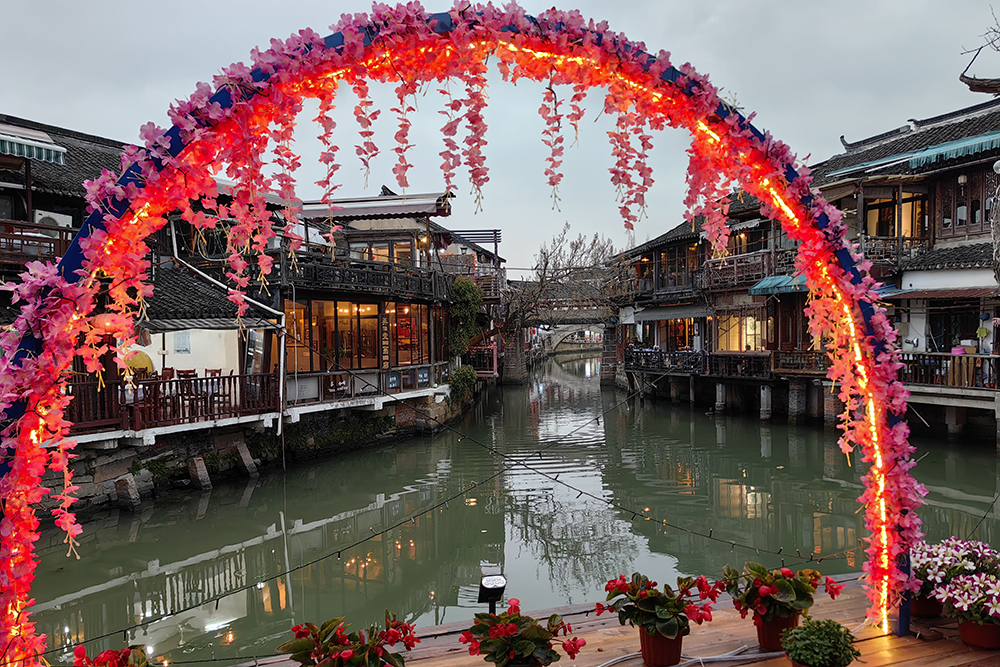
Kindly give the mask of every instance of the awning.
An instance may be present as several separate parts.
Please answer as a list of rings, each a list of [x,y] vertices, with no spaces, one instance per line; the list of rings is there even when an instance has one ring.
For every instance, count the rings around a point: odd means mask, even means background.
[[[693,304],[691,305],[675,306],[648,308],[642,310],[635,313],[634,318],[635,322],[696,318],[709,316],[713,313],[707,305],[699,305]]]
[[[1000,131],[987,134],[941,144],[927,148],[910,158],[909,163],[910,168],[915,168],[941,160],[947,160],[1000,148]]]
[[[976,287],[974,288],[934,289],[912,290],[902,290],[898,293],[882,297],[888,299],[965,299],[992,298],[1000,295],[1000,289],[988,287],[989,288]]]
[[[914,290],[900,288],[893,285],[883,285],[875,290],[880,299],[907,298],[900,295],[908,294]]]
[[[795,276],[787,275],[770,276],[761,280],[749,289],[749,294],[756,296],[764,296],[779,293],[783,293],[804,292],[808,291],[805,276],[800,274]]]
[[[66,149],[52,143],[0,133],[0,154],[4,154],[58,164],[65,164]]]

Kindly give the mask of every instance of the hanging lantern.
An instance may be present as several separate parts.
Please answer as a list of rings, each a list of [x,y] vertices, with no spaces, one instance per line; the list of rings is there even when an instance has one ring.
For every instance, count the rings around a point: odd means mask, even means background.
[[[102,313],[92,317],[92,324],[93,328],[107,335],[112,335],[116,333],[118,329],[116,325],[115,316],[110,313]]]

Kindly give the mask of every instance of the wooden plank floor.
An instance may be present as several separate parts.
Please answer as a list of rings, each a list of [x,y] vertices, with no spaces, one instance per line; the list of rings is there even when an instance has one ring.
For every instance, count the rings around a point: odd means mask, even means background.
[[[884,635],[878,628],[857,628],[864,622],[867,599],[856,577],[837,577],[848,581],[843,594],[835,601],[819,595],[812,614],[815,619],[833,618],[854,630],[862,653],[861,667],[884,667],[893,665],[939,667],[973,667],[1000,666],[1000,652],[974,650],[961,643],[952,624],[941,622],[933,629],[943,637],[935,642],[912,636],[902,638]],[[588,644],[574,662],[563,657],[558,664],[563,667],[596,667],[606,662],[638,651],[637,629],[619,625],[616,617],[588,615],[590,606],[577,606],[561,610],[549,610],[531,614],[539,618],[560,611],[573,626],[576,635],[585,638]],[[743,646],[749,647],[748,654],[758,653],[755,627],[750,619],[741,619],[729,600],[719,600],[713,622],[693,627],[691,635],[684,639],[684,655],[706,657],[735,650]],[[458,642],[458,635],[469,626],[466,622],[427,629],[419,633],[423,640],[407,658],[407,665],[414,667],[476,667],[487,664],[481,657],[468,655],[467,649]],[[721,663],[727,665],[755,664],[761,667],[790,667],[787,658],[782,656],[764,660],[754,659]],[[616,664],[622,667],[642,667],[642,659],[635,657]]]
[[[908,667],[1000,667],[1000,651],[974,650],[960,642],[954,622],[940,619],[913,628],[914,632],[931,637],[932,641],[912,635],[903,638],[883,634],[878,628],[862,627],[868,602],[856,575],[834,577],[847,585],[836,602],[821,594],[817,596],[811,615],[817,619],[832,618],[852,629],[858,640],[857,646],[863,652],[858,667],[886,667],[898,665]],[[538,619],[559,612],[574,628],[574,635],[585,638],[587,645],[577,658],[571,661],[564,656],[557,664],[561,667],[597,667],[610,660],[638,652],[638,629],[619,626],[616,616],[603,615],[600,619],[590,612],[592,605],[578,605],[573,607],[529,612]],[[712,622],[693,627],[690,635],[684,639],[684,655],[694,657],[708,657],[747,647],[748,660],[728,661],[720,665],[756,665],[760,667],[790,667],[787,658],[779,656],[768,659],[753,658],[758,651],[755,627],[750,619],[741,619],[727,596],[720,599]],[[457,638],[470,624],[463,622],[418,629],[421,643],[405,657],[408,667],[479,667],[488,664],[479,656],[471,656]],[[245,667],[298,667],[281,656],[249,664]],[[617,663],[616,667],[642,667],[641,658],[636,657]]]

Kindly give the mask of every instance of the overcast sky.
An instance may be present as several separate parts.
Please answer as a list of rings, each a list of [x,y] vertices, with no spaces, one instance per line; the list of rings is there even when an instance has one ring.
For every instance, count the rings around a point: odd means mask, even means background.
[[[819,2],[808,0],[616,0],[569,0],[561,9],[576,9],[647,45],[648,51],[669,50],[675,65],[690,62],[747,112],[757,111],[756,122],[814,163],[841,151],[840,135],[853,141],[900,126],[911,118],[925,118],[990,99],[967,91],[956,79],[971,58],[961,52],[982,43],[981,35],[992,22],[989,2],[970,0],[846,0]],[[186,0],[158,3],[114,0],[6,2],[3,9],[6,64],[0,71],[0,112],[134,143],[141,125],[151,120],[165,126],[169,102],[189,95],[198,81],[209,81],[224,65],[248,59],[250,49],[309,26],[325,36],[341,13],[368,10],[365,0],[287,0],[283,2]],[[489,94],[487,160],[492,172],[483,212],[475,215],[463,180],[450,219],[441,221],[452,229],[501,228],[505,237],[500,249],[511,267],[529,266],[539,243],[551,237],[568,220],[574,232],[609,234],[620,247],[626,240],[607,170],[611,165],[607,118],[598,118],[599,94],[594,92],[578,145],[567,152],[560,211],[553,211],[543,173],[545,152],[541,143],[540,86],[525,81],[514,87],[494,79]],[[670,129],[656,140],[652,161],[656,183],[648,198],[651,216],[636,227],[638,243],[662,233],[681,221],[687,135]],[[374,165],[367,192],[353,157],[357,131],[349,112],[354,100],[346,94],[336,140],[342,150],[343,197],[376,194],[383,183],[396,190],[392,170],[392,116],[386,94],[375,96],[384,110],[376,141],[384,153]],[[410,192],[441,191],[439,98],[422,98],[411,136],[415,142]],[[311,124],[302,126],[300,196],[318,197],[315,131]],[[1000,77],[1000,54],[984,51],[969,73]],[[529,12],[540,12],[552,3],[521,0]],[[428,11],[444,11],[449,5],[429,3]]]

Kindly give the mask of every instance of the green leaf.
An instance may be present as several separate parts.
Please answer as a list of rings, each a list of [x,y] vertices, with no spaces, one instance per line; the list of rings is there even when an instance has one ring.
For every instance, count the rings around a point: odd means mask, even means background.
[[[312,657],[312,650],[308,651],[304,651],[292,654],[290,657],[291,660],[303,664],[311,664],[313,660]]]
[[[311,638],[302,638],[289,641],[279,646],[276,650],[277,653],[298,653],[304,651],[311,651],[315,648],[316,644],[315,640]]]
[[[676,616],[669,619],[665,620],[657,620],[655,624],[655,628],[658,633],[670,639],[676,638],[679,629]]]
[[[640,599],[636,602],[636,606],[643,611],[655,613],[657,605],[656,599],[647,597],[648,598]]]
[[[387,663],[393,667],[402,667],[401,662],[397,657],[397,655],[389,652],[390,651],[385,651],[382,656],[382,659]]]
[[[790,583],[785,579],[776,579],[773,585],[778,591],[772,596],[780,602],[787,603],[795,601],[797,597],[796,592]]]
[[[518,656],[526,657],[532,654],[536,646],[534,642],[526,640],[520,640],[515,643],[513,649]]]

